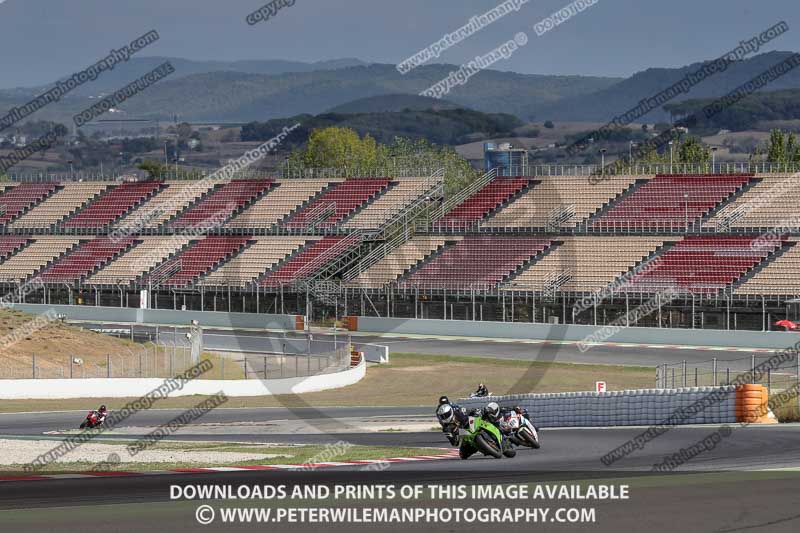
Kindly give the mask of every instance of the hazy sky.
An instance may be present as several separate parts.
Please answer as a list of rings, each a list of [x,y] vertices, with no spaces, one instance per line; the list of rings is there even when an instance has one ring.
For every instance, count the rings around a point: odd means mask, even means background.
[[[273,18],[250,27],[244,17],[267,2],[255,0],[0,0],[0,87],[41,84],[83,68],[149,30],[156,29],[162,38],[141,55],[181,57],[200,60],[283,59],[307,61],[352,57],[374,62],[397,63],[502,1],[493,0],[295,0],[295,5],[281,9]],[[538,38],[532,26],[571,0],[530,0],[517,12],[484,29],[444,53],[438,62],[460,63],[487,52],[524,30],[530,37],[529,44],[494,68],[527,73],[625,76],[652,66],[680,66],[718,55],[780,20],[785,20],[792,29],[764,49],[800,51],[800,3],[796,0],[768,0],[756,3],[749,0],[599,0],[582,13]]]

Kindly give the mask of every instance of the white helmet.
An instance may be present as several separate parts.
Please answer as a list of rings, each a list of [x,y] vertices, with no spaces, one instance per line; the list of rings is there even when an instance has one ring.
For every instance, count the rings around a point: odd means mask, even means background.
[[[494,419],[499,416],[499,409],[500,411],[499,405],[495,402],[489,402],[484,409],[484,412],[487,417]]]
[[[452,422],[454,418],[454,410],[450,404],[442,404],[437,410],[437,415],[441,422],[448,423]]]

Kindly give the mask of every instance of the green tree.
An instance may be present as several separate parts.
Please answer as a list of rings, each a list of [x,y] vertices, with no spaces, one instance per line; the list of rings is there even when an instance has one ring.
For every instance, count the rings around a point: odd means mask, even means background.
[[[379,150],[378,162],[380,167],[389,169],[390,173],[394,169],[428,169],[431,173],[439,169],[444,169],[445,194],[449,195],[463,188],[479,176],[480,172],[476,170],[450,146],[438,145],[431,143],[425,139],[412,139],[401,137],[396,137],[390,145],[380,145]]]
[[[767,146],[767,159],[771,162],[786,162],[786,149],[784,143],[784,136],[782,131],[778,129],[773,129],[770,134],[770,137]]]
[[[785,164],[792,163],[800,163],[800,146],[794,133],[784,134],[783,130],[775,129],[771,131],[766,148],[767,161],[775,163],[781,163]]]
[[[552,129],[555,127],[553,122],[549,120],[548,120],[543,123],[543,126],[548,129]]]
[[[680,163],[696,163],[704,164],[710,162],[711,158],[711,153],[709,147],[701,142],[699,138],[692,136],[690,136],[683,141],[678,148],[677,155],[677,161]]]
[[[180,139],[184,140],[190,138],[192,132],[192,128],[190,124],[184,122],[177,125],[177,134]]]
[[[146,160],[137,165],[138,169],[146,171],[151,178],[159,178],[167,174],[167,170],[164,164],[156,161],[150,160]]]
[[[362,139],[355,130],[348,128],[331,127],[311,131],[305,150],[301,153],[304,166],[309,168],[356,167],[366,169],[376,167],[378,150],[376,141],[367,133]]]

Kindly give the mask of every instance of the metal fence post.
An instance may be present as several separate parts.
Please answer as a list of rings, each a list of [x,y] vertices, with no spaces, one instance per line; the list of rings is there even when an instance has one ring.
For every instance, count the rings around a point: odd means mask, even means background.
[[[111,355],[109,354],[107,354],[107,377],[110,378],[112,377],[111,364]]]
[[[74,357],[70,355],[69,363],[69,367],[70,373],[69,372],[70,378],[71,379],[72,379],[74,374],[73,366],[74,361]]]
[[[695,387],[698,387],[698,368],[696,365],[695,370]]]
[[[224,380],[225,378],[225,360],[224,356],[220,355],[221,369],[221,379]]]
[[[717,387],[717,358],[713,358],[713,385]]]
[[[267,377],[267,356],[264,356],[264,378],[266,381]]]
[[[32,375],[33,379],[36,379],[36,358],[35,354],[32,354]]]
[[[751,369],[752,383],[755,384],[755,354],[751,354]]]
[[[675,388],[675,369],[676,368],[672,367],[672,388]]]
[[[683,387],[685,388],[687,385],[687,361],[683,359],[682,368],[682,375]]]

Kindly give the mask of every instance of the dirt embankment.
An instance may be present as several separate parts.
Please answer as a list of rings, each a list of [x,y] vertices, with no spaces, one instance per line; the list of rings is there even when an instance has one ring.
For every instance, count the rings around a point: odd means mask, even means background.
[[[141,345],[125,340],[101,334],[64,324],[58,320],[48,321],[41,317],[10,309],[0,309],[0,377],[31,377],[33,358],[35,354],[39,377],[60,377],[61,369],[68,368],[70,357],[82,359],[85,365],[106,366],[108,355],[130,357],[131,350],[136,351],[141,349]]]

